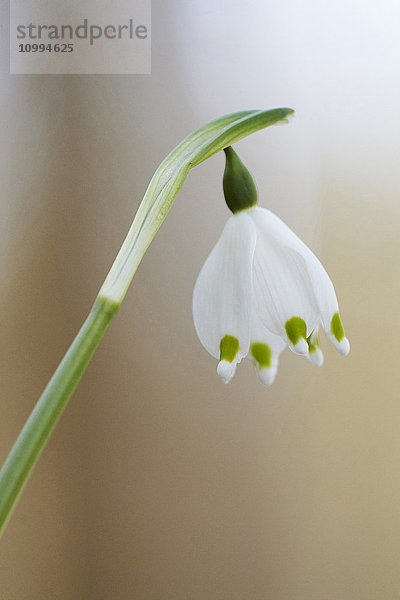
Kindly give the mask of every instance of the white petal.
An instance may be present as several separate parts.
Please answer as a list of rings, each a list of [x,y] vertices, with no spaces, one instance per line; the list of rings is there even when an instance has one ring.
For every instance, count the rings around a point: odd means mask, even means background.
[[[217,372],[220,378],[222,379],[223,383],[228,384],[235,374],[237,365],[237,362],[230,362],[226,360],[221,360],[218,364],[217,368]]]
[[[253,305],[253,311],[251,317],[250,348],[247,358],[252,359],[257,371],[258,376],[261,382],[269,386],[274,382],[278,368],[279,356],[285,347],[285,343],[282,338],[272,333],[263,326]],[[264,351],[264,357],[261,355]]]
[[[250,337],[250,311],[252,300],[252,264],[256,241],[256,231],[252,220],[246,212],[238,213],[230,217],[216,245],[208,257],[201,270],[195,285],[193,295],[193,315],[196,331],[201,342],[208,352],[216,358],[220,357],[219,347],[222,338],[227,335],[235,337],[239,342],[239,351],[231,366],[233,367],[248,353]],[[219,369],[221,377],[225,380],[229,380],[235,372],[228,369],[226,365],[220,364]]]
[[[259,379],[263,384],[267,386],[271,386],[274,382],[276,377],[278,366],[278,364],[274,365],[270,365],[272,366],[269,368],[262,368],[257,371]]]
[[[333,285],[326,271],[318,259],[313,253],[294,233],[289,227],[275,215],[266,209],[255,207],[250,211],[264,242],[256,251],[255,264],[259,264],[257,278],[260,282],[256,296],[256,300],[261,295],[261,299],[272,295],[276,306],[278,298],[284,298],[283,302],[284,308],[279,311],[265,310],[265,305],[261,312],[267,325],[274,321],[282,325],[282,318],[289,318],[288,313],[295,310],[295,304],[301,305],[301,309],[297,313],[293,311],[291,316],[299,316],[305,320],[307,325],[307,337],[315,327],[320,319],[324,329],[339,351],[344,354],[348,352],[349,346],[347,338],[342,338],[339,342],[332,333],[331,329],[332,319],[338,311],[338,303]],[[262,272],[266,278],[266,271],[271,275],[272,268],[265,267],[268,255],[268,247],[276,248],[276,254],[280,253],[280,263],[274,258],[275,267],[284,268],[283,263],[287,268],[284,276],[269,276],[267,283],[263,281]],[[280,286],[280,293],[276,290],[276,286]],[[275,325],[275,331],[278,332],[278,326]],[[289,278],[291,278],[292,286],[290,286]],[[260,259],[256,260],[259,253]]]
[[[250,211],[257,229],[257,243],[254,258],[254,294],[257,311],[262,322],[270,331],[286,339],[285,323],[294,316],[304,320],[306,324],[305,337],[309,336],[319,321],[319,312],[305,260],[301,254],[292,247],[291,236],[296,237],[277,217],[265,209],[257,207]],[[293,351],[303,354],[308,353],[308,346],[305,339],[300,339],[296,345],[290,345]]]
[[[324,357],[321,349],[319,344],[318,329],[316,328],[311,335],[309,340],[310,344],[310,349],[307,355],[308,360],[313,364],[317,366],[322,366],[324,361]]]
[[[320,367],[318,366],[322,366],[324,361],[324,357],[322,352],[320,348],[316,348],[314,352],[310,353],[307,354],[307,357],[310,362],[314,365]]]
[[[329,338],[336,347],[337,350],[341,355],[346,356],[350,351],[350,344],[349,340],[345,337],[338,341],[335,338],[332,334],[327,335]]]

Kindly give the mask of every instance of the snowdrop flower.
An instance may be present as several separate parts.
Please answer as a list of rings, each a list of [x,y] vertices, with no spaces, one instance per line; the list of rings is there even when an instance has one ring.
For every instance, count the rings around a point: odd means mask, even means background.
[[[287,344],[295,354],[304,355],[314,364],[319,366],[324,362],[318,335],[320,326],[342,355],[348,354],[350,347],[339,316],[338,303],[333,285],[323,266],[307,246],[274,214],[268,210],[257,206],[257,191],[251,175],[232,148],[227,148],[223,186],[226,201],[233,214],[228,220],[220,238],[201,269],[193,292],[193,314],[195,327],[200,341],[208,352],[219,360],[217,371],[224,383],[228,383],[234,375],[238,364],[245,357],[253,361],[260,379],[266,385],[272,384],[277,371],[279,356]]]

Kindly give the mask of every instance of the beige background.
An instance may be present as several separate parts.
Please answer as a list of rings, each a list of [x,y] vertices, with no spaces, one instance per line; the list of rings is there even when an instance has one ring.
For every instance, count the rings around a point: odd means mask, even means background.
[[[218,155],[192,172],[141,265],[125,301],[43,455],[4,536],[0,554],[1,597],[7,600],[131,600],[398,600],[400,593],[400,552],[399,218],[400,47],[398,2],[352,0],[295,2],[213,0],[153,0],[153,72],[151,76],[10,76],[8,72],[7,5],[2,3],[0,263],[0,364],[1,386],[0,454],[4,457],[41,391],[84,318],[128,228],[152,173],[165,155],[184,135],[215,116],[239,109],[289,105],[298,112],[289,126],[270,128],[236,145],[257,180],[262,204],[275,211],[317,252],[335,283],[352,350],[345,360],[323,339],[326,362],[320,370],[286,350],[275,386],[267,390],[257,382],[250,363],[242,364],[229,387],[218,382],[214,362],[196,339],[191,316],[191,293],[197,274],[228,216],[221,192],[223,157]]]

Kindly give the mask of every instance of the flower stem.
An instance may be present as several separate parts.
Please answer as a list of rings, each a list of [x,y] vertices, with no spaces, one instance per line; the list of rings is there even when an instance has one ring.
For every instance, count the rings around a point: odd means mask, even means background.
[[[87,318],[48,384],[22,430],[4,464],[0,472],[0,533],[2,532],[24,486],[49,437],[62,414],[70,398],[113,317],[117,312],[119,305],[105,298],[98,297],[95,302]]]
[[[119,308],[142,257],[168,212],[190,169],[198,165],[213,155],[248,135],[278,122],[285,121],[294,111],[289,108],[277,108],[268,110],[250,110],[229,114],[211,121],[186,137],[164,160],[156,171],[150,183],[126,238],[106,278],[89,315],[43,393],[16,441],[0,472],[0,534],[4,529],[5,525],[35,464],[113,317]]]

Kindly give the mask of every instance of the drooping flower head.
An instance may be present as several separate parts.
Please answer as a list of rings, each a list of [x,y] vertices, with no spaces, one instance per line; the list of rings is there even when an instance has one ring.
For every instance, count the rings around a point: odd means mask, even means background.
[[[218,241],[203,266],[196,282],[193,295],[193,314],[195,327],[200,341],[209,353],[219,360],[217,371],[224,382],[228,383],[235,373],[237,365],[245,356],[253,361],[261,381],[268,385],[273,383],[277,371],[279,356],[287,344],[294,353],[305,355],[313,364],[322,365],[323,358],[318,335],[320,326],[342,355],[348,354],[350,347],[340,319],[337,299],[333,285],[323,266],[307,246],[271,211],[257,206],[257,190],[252,176],[231,147],[225,149],[226,161],[223,183],[225,200],[232,213]]]

